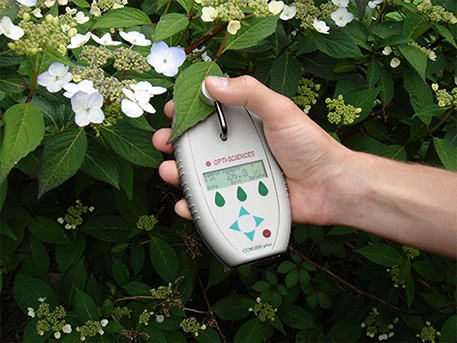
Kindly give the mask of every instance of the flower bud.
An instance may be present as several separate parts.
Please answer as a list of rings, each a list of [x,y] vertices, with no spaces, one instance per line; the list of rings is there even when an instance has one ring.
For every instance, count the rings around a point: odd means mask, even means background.
[[[67,33],[68,37],[70,37],[70,38],[75,36],[78,32],[77,29],[73,28],[70,28]]]
[[[58,17],[54,17],[53,20],[53,22],[52,22],[54,26],[58,27],[59,25],[59,19]]]
[[[29,13],[25,12],[23,15],[23,20],[26,22],[30,20],[30,18],[31,18]]]
[[[48,14],[45,18],[46,22],[50,24],[53,23],[54,17],[50,14]]]

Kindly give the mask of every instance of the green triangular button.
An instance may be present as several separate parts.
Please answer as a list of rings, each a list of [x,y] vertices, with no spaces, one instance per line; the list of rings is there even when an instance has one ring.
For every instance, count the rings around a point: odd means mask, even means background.
[[[247,199],[247,195],[245,191],[240,187],[238,187],[237,190],[237,199],[242,202],[243,202]]]
[[[252,242],[254,237],[255,231],[255,230],[254,230],[250,232],[247,232],[244,233]]]
[[[258,191],[261,196],[266,196],[268,193],[269,192],[268,189],[265,184],[261,181],[260,180],[258,187]]]

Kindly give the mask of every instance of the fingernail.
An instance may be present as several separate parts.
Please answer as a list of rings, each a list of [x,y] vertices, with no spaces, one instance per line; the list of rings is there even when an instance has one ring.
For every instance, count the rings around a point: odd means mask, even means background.
[[[229,82],[227,78],[223,77],[210,76],[210,81],[215,88],[223,88],[227,87]]]

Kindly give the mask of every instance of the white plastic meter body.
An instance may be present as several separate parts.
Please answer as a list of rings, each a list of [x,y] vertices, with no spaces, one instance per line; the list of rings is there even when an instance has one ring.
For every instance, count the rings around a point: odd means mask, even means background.
[[[288,192],[283,173],[270,151],[264,135],[262,121],[259,117],[242,107],[221,105],[228,129],[226,140],[221,139],[221,124],[216,112],[185,132],[173,145],[182,189],[194,222],[201,236],[214,255],[225,265],[232,268],[277,256],[285,252],[289,241],[291,222],[291,213]]]

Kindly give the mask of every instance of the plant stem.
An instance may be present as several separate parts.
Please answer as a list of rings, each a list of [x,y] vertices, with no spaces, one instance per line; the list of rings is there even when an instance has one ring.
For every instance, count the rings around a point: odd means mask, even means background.
[[[229,23],[225,22],[214,30],[204,35],[187,47],[185,49],[186,54],[199,47],[209,40],[214,37],[226,28],[228,24]]]
[[[222,54],[224,50],[225,46],[230,35],[231,34],[227,31],[222,42],[218,51],[214,59],[214,62],[216,62]]]
[[[424,32],[431,22],[430,18],[427,23],[424,26],[416,35],[413,39],[415,40]]]
[[[27,103],[30,103],[32,99],[36,88],[37,82],[38,73],[39,55],[41,53],[37,52],[36,56],[35,54],[34,66],[32,84],[31,89],[29,95],[27,99]]]
[[[448,119],[455,109],[455,106],[452,106],[440,122],[431,130],[430,130],[429,134],[432,135],[444,122]]]

